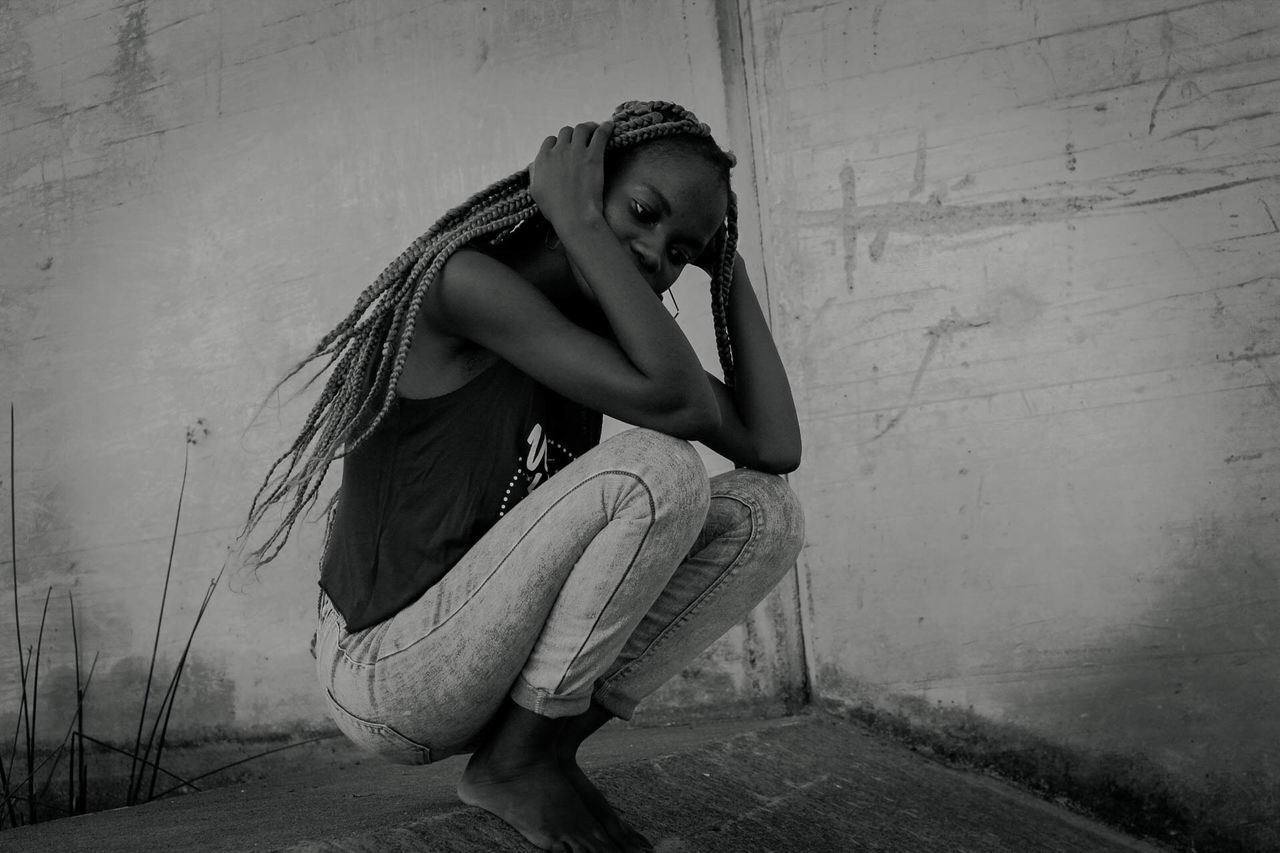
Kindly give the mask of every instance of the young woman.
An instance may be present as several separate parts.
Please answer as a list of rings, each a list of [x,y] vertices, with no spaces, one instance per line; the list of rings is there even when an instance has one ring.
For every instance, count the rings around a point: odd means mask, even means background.
[[[249,515],[251,530],[272,504],[285,504],[284,518],[256,553],[264,562],[278,554],[297,515],[313,502],[330,461],[345,460],[323,556],[315,653],[329,711],[350,739],[396,762],[423,763],[461,752],[473,753],[457,788],[462,801],[492,811],[544,850],[651,850],[584,775],[574,759],[579,745],[613,716],[628,720],[637,704],[743,617],[794,563],[804,534],[800,507],[781,477],[800,462],[800,436],[789,384],[736,247],[736,212],[728,178],[733,162],[692,114],[674,104],[630,102],[604,124],[580,124],[545,139],[530,168],[488,188],[445,216],[386,270],[307,360],[333,371],[300,436],[270,471]],[[712,275],[713,311],[724,381],[708,376],[660,299],[691,262]],[[688,440],[698,440],[740,466],[711,479]],[[602,412],[637,427],[599,442]]]

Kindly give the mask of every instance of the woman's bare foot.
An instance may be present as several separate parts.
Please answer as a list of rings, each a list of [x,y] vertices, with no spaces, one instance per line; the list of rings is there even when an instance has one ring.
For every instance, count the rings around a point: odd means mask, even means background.
[[[463,802],[489,811],[513,827],[533,844],[543,850],[579,853],[602,853],[619,849],[607,830],[592,816],[574,787],[556,763],[531,764],[522,768],[492,768],[476,762],[474,755],[457,787],[457,793]]]
[[[589,809],[557,759],[555,737],[557,722],[512,705],[504,711],[490,738],[473,754],[457,786],[457,793],[463,802],[489,811],[513,827],[540,849],[567,853],[607,853],[627,849],[615,840]]]
[[[580,768],[573,757],[560,760],[560,767],[588,809],[610,835],[614,839],[629,853],[651,853],[655,848],[649,840],[624,821],[605,797]]]
[[[576,753],[582,742],[613,717],[600,706],[594,704],[582,715],[565,720],[557,736],[557,750],[560,766],[590,811],[609,833],[625,850],[643,853],[654,850],[652,843],[627,823],[618,813],[603,794],[584,773],[576,761]]]

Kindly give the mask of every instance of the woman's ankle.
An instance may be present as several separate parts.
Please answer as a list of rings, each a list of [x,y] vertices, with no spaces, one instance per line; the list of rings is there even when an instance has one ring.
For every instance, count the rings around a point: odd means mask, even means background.
[[[574,759],[578,749],[585,740],[614,718],[612,714],[597,703],[592,702],[587,711],[577,716],[566,718],[557,736],[557,752],[562,759]]]
[[[508,700],[488,728],[485,738],[477,745],[472,760],[488,766],[498,767],[503,766],[516,767],[555,759],[560,741],[559,733],[563,725],[561,720],[546,717],[524,708]]]

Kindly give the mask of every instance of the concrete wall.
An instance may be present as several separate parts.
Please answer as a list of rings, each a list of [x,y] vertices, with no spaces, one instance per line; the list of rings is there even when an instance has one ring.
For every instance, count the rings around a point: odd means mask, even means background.
[[[1037,733],[1055,743],[1138,756],[1192,784],[1223,777],[1272,809],[1280,792],[1280,499],[1280,359],[1280,5],[1262,0],[1235,2],[989,0],[800,3],[752,0],[744,5],[774,326],[798,384],[807,460],[793,480],[809,509],[809,543],[801,562],[804,635],[816,694],[855,705],[957,709]]]
[[[528,161],[542,135],[568,121],[601,117],[623,98],[661,96],[690,104],[743,156],[744,252],[756,267],[805,420],[806,462],[792,479],[809,509],[809,543],[800,562],[804,653],[817,697],[881,709],[926,705],[1033,732],[1054,743],[1133,755],[1183,779],[1222,778],[1263,795],[1280,789],[1280,655],[1277,413],[1280,7],[1265,0],[770,2],[542,2],[536,3],[84,2],[0,6],[0,375],[17,412],[17,591],[29,645],[46,589],[55,589],[45,643],[48,720],[66,713],[70,652],[67,591],[74,593],[82,650],[102,653],[94,679],[95,719],[128,733],[149,649],[186,450],[191,460],[161,656],[171,663],[265,466],[290,436],[304,407],[275,401],[252,426],[250,417],[275,378],[347,309],[355,293],[446,207]],[[260,578],[217,590],[174,725],[247,734],[321,724],[306,651],[320,531],[312,527]],[[733,700],[784,704],[803,687],[792,606],[786,589],[659,697],[659,709]],[[701,279],[681,283],[682,319],[714,365]],[[0,707],[12,708],[16,654],[0,639]],[[0,638],[12,636],[11,608],[0,608]]]
[[[73,677],[69,593],[73,594],[84,669],[100,653],[90,692],[89,731],[99,737],[132,737],[150,655],[184,463],[190,462],[160,651],[163,669],[173,667],[209,581],[217,574],[266,466],[287,444],[310,403],[274,401],[255,423],[250,419],[272,385],[339,318],[383,266],[448,207],[529,162],[542,138],[566,123],[603,118],[623,99],[656,97],[684,102],[719,130],[727,145],[750,145],[724,134],[727,103],[714,9],[706,2],[325,2],[113,2],[10,2],[0,6],[0,343],[4,396],[16,406],[17,577],[24,645],[34,645],[44,595],[52,587],[41,674],[42,720],[60,737],[71,712]],[[254,579],[238,577],[217,590],[200,629],[172,727],[175,734],[280,732],[325,724],[308,655],[321,524],[298,529],[289,552]],[[744,702],[779,710],[801,690],[802,676],[793,582],[654,700],[657,709]],[[0,730],[17,706],[13,607],[0,609]],[[704,279],[693,273],[681,286],[682,319],[715,365]],[[0,539],[10,575],[8,524]]]

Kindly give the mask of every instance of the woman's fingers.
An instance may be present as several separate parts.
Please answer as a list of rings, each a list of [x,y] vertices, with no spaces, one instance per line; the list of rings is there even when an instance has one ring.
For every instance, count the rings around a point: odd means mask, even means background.
[[[602,123],[590,122],[579,123],[575,126],[565,126],[560,129],[557,135],[545,137],[541,147],[542,152],[558,148],[563,149],[573,146],[589,149],[602,149],[607,143],[613,128],[613,122],[607,121]]]
[[[555,136],[546,136],[529,170],[529,192],[548,220],[555,224],[561,215],[578,216],[582,209],[599,210],[603,193],[603,165],[604,153],[612,128],[612,123],[583,122],[576,125],[562,127]]]
[[[588,146],[589,150],[592,154],[598,154],[602,155],[605,148],[612,133],[613,127],[613,121],[606,121],[595,126],[595,127]]]

